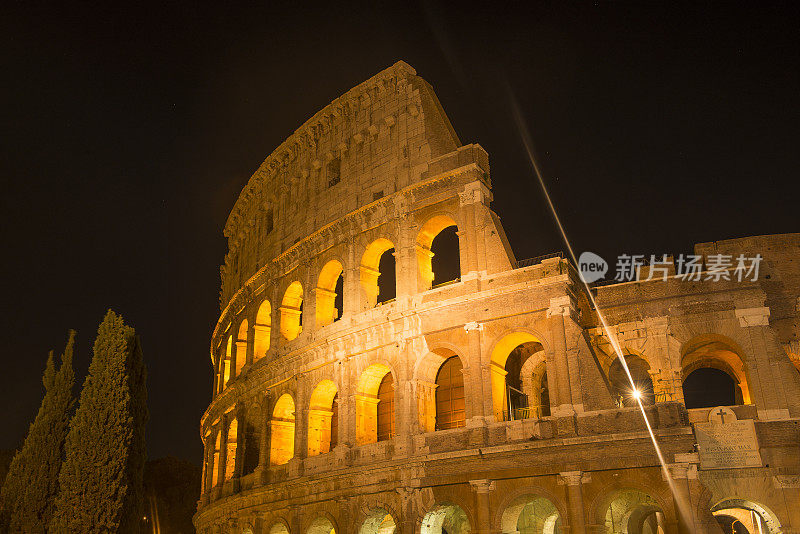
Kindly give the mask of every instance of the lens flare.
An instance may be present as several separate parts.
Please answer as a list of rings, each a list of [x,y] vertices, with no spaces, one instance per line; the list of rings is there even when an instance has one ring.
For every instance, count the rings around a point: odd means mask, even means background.
[[[596,300],[588,284],[583,277],[579,277],[584,287],[586,294],[594,309],[605,333],[609,340],[629,380],[634,393],[633,397],[638,405],[663,473],[674,497],[680,515],[687,525],[691,524],[688,504],[677,488],[669,470],[642,403],[642,395],[637,388],[616,337],[611,330],[602,311],[597,304]],[[550,196],[535,158],[531,139],[517,102],[509,86],[507,87],[515,121],[517,126],[530,162],[567,249],[570,258],[575,266],[578,262]]]

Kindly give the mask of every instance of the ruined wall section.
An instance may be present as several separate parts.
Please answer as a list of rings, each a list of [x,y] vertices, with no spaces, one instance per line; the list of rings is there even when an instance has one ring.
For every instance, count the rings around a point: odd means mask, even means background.
[[[311,118],[269,156],[253,175],[237,201],[226,223],[224,234],[228,239],[229,251],[221,268],[221,310],[231,297],[255,273],[274,258],[317,230],[374,201],[420,181],[429,169],[429,161],[458,149],[461,144],[430,85],[417,76],[413,68],[403,62],[398,62],[335,100]]]

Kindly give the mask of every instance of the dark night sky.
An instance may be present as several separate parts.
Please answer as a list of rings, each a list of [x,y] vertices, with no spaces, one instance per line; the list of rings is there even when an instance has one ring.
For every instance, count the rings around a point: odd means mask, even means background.
[[[757,1],[746,4],[693,2],[686,7],[655,8],[628,3],[531,3],[510,9],[493,4],[376,4],[352,8],[340,3],[301,9],[262,4],[240,11],[218,2],[211,8],[188,5],[119,7],[16,2],[5,6],[0,25],[2,64],[2,198],[4,364],[0,380],[0,405],[4,406],[0,448],[17,447],[36,411],[42,394],[40,378],[48,349],[62,350],[68,327],[79,330],[77,369],[82,381],[99,321],[111,306],[141,333],[149,375],[150,421],[148,437],[151,458],[171,454],[200,463],[199,418],[211,397],[209,338],[218,313],[219,267],[226,250],[221,228],[239,192],[261,161],[305,120],[342,93],[402,58],[434,87],[463,143],[478,142],[490,153],[495,203],[519,259],[563,249],[526,159],[510,111],[505,84],[517,94],[553,196],[577,251],[589,249],[604,255],[689,252],[694,242],[800,230],[795,183],[800,176],[797,11],[793,5]]]

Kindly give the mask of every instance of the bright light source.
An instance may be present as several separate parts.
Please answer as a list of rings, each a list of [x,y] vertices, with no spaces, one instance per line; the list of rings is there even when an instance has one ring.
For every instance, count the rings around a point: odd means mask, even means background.
[[[637,400],[641,398],[641,391],[636,388],[634,388],[632,392],[632,397]]]

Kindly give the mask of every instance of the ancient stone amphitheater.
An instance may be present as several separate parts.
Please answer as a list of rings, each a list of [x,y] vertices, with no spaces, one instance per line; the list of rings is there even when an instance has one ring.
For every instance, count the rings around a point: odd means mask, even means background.
[[[559,255],[523,261],[516,260],[497,215],[491,210],[492,188],[487,153],[477,144],[461,144],[431,87],[401,61],[339,97],[307,121],[264,161],[241,193],[225,226],[230,248],[222,268],[221,313],[210,344],[215,380],[212,400],[200,423],[205,450],[203,484],[195,522],[199,533],[339,534],[586,533],[800,532],[800,374],[798,370],[798,308],[800,304],[800,234],[756,237],[696,245],[696,254],[763,255],[759,281],[686,280],[674,275],[595,287],[593,291],[624,354],[664,458],[663,470],[623,369],[571,262]]]

